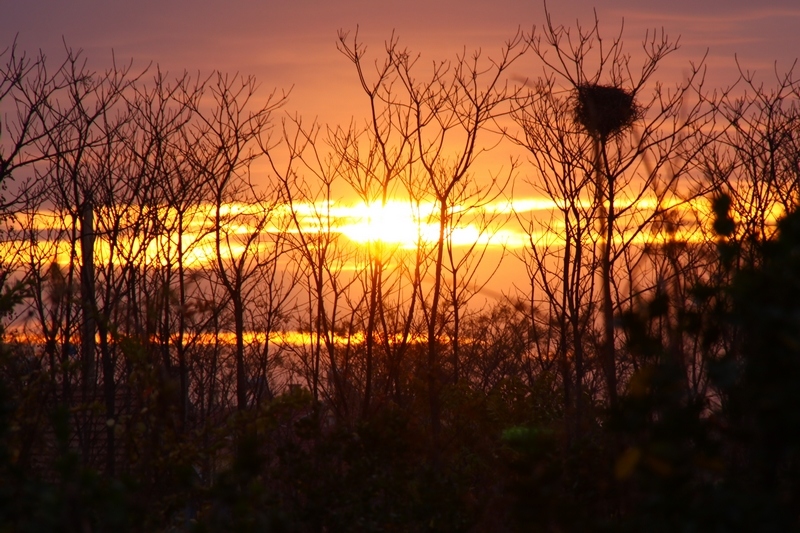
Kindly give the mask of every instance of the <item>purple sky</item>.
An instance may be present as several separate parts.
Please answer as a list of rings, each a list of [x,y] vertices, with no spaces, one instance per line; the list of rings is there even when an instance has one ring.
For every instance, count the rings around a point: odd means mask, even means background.
[[[544,21],[544,4],[537,0],[390,0],[231,0],[223,1],[191,0],[4,0],[0,22],[0,46],[9,46],[17,33],[19,47],[33,52],[40,48],[53,60],[62,56],[62,37],[70,47],[83,49],[92,66],[102,68],[110,63],[112,49],[118,60],[133,60],[135,70],[153,62],[173,73],[219,70],[254,75],[265,89],[294,87],[288,110],[327,121],[339,121],[362,113],[341,94],[359,97],[354,70],[335,48],[337,29],[358,30],[376,56],[394,29],[401,42],[430,61],[450,58],[463,49],[482,48],[487,54],[496,50],[521,27],[526,30]],[[741,66],[769,76],[776,61],[780,72],[786,72],[800,53],[800,4],[795,0],[764,0],[758,8],[752,0],[670,0],[662,3],[643,0],[576,0],[557,2],[550,0],[550,10],[556,24],[573,25],[578,18],[584,25],[593,21],[593,4],[608,37],[617,31],[624,17],[626,47],[634,53],[647,28],[663,28],[671,37],[681,37],[682,48],[660,74],[664,77],[681,73],[708,50],[709,80],[718,88],[736,80],[734,54],[738,55]],[[526,63],[519,63],[519,77],[534,75],[525,71]]]
[[[424,62],[452,58],[465,48],[470,51],[480,47],[486,55],[496,52],[520,27],[526,31],[545,22],[542,0],[231,0],[214,2],[203,0],[0,0],[0,47],[9,46],[16,33],[19,47],[34,53],[40,48],[55,61],[63,57],[62,37],[72,49],[82,49],[94,69],[108,68],[113,50],[118,62],[133,60],[134,72],[154,63],[177,75],[185,71],[209,74],[213,69],[256,76],[266,96],[273,88],[293,90],[286,111],[334,125],[365,117],[366,107],[353,67],[335,48],[337,29],[358,30],[375,58],[379,56],[384,42],[394,30],[404,45],[422,54]],[[617,34],[623,19],[626,50],[636,53],[647,29],[662,28],[673,38],[681,37],[682,48],[665,63],[656,78],[673,83],[707,52],[708,86],[719,88],[732,84],[737,78],[735,55],[744,69],[756,70],[769,86],[776,62],[778,72],[786,73],[800,53],[800,2],[796,0],[762,0],[762,7],[754,7],[756,0],[670,0],[658,3],[646,0],[594,0],[605,36]],[[593,4],[587,0],[549,0],[554,23],[573,26],[578,19],[586,26],[594,21]],[[520,276],[520,263],[505,260],[493,290],[507,290],[506,281]],[[534,77],[541,72],[532,57],[514,65],[516,78]],[[526,194],[521,185],[514,192]]]

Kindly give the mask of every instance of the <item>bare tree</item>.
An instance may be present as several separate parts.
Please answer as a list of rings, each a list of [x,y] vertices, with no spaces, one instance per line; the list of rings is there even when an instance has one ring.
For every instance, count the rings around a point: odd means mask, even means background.
[[[24,199],[30,200],[34,191],[42,191],[34,177],[35,168],[46,164],[51,154],[47,139],[47,127],[52,125],[41,120],[54,96],[65,91],[70,82],[65,75],[70,58],[53,72],[49,72],[45,57],[41,54],[32,59],[19,52],[15,41],[0,53],[0,192],[0,212],[8,213],[14,209],[16,203]]]
[[[215,280],[225,288],[234,321],[237,409],[244,410],[248,403],[248,382],[245,358],[245,319],[248,300],[255,288],[252,281],[259,270],[265,267],[261,253],[264,246],[272,246],[269,228],[277,197],[273,196],[262,199],[255,197],[249,180],[251,164],[259,153],[258,144],[268,133],[271,113],[284,103],[285,97],[276,97],[274,93],[261,104],[251,104],[256,90],[255,80],[251,78],[233,79],[219,73],[209,91],[214,104],[210,111],[196,108],[197,127],[192,133],[192,151],[187,154],[195,171],[201,174],[208,184],[213,218]]]
[[[791,69],[787,74],[774,73],[776,84],[772,87],[765,86],[753,72],[741,71],[738,84],[725,92],[716,105],[724,130],[716,143],[708,145],[702,155],[702,167],[710,189],[731,199],[730,209],[736,220],[736,226],[731,236],[736,242],[749,239],[764,240],[773,236],[777,219],[797,205],[800,188],[800,173],[797,156],[800,145],[796,132],[800,115],[798,108],[800,86]]]
[[[98,178],[112,174],[113,163],[109,159],[120,144],[121,132],[129,118],[122,95],[136,79],[128,67],[115,66],[100,74],[89,72],[80,54],[67,50],[67,58],[57,74],[64,90],[53,94],[39,113],[38,118],[45,133],[40,150],[48,156],[47,182],[49,186],[48,201],[67,219],[65,227],[70,248],[66,281],[68,294],[80,294],[81,328],[81,397],[84,402],[91,402],[97,386],[96,371],[96,336],[99,332],[103,392],[107,420],[115,420],[115,367],[108,341],[108,323],[98,319],[100,310],[97,299],[95,269],[96,209],[101,201]],[[85,460],[89,460],[94,429],[90,420],[84,419],[78,424]],[[113,426],[106,427],[106,468],[112,473],[114,466],[114,437]],[[73,320],[71,306],[67,306],[64,321],[65,339],[70,339]],[[62,361],[68,361],[71,344],[68,340],[62,344]],[[79,280],[80,291],[72,291],[76,275]]]
[[[418,242],[422,251],[411,283],[419,296],[412,297],[405,315],[410,320],[419,304],[426,329],[427,356],[426,367],[431,430],[434,440],[438,439],[441,423],[440,391],[443,384],[443,365],[441,341],[447,319],[443,309],[446,287],[451,284],[450,304],[457,324],[461,307],[465,302],[465,295],[459,291],[474,273],[474,266],[452,256],[450,278],[446,276],[446,252],[453,250],[452,232],[454,217],[480,205],[503,188],[504,181],[494,177],[489,184],[472,182],[475,161],[492,147],[492,141],[487,129],[498,115],[506,112],[504,106],[517,93],[507,84],[506,71],[527,49],[520,34],[506,44],[496,59],[483,59],[480,53],[459,55],[455,60],[434,63],[431,71],[420,77],[419,57],[400,47],[394,37],[386,43],[386,59],[376,65],[375,80],[369,82],[364,67],[365,49],[356,37],[350,42],[346,34],[340,34],[340,50],[354,63],[363,89],[369,99],[371,112],[366,161],[378,160],[376,165],[363,165],[361,177],[351,180],[360,196],[367,202],[385,202],[396,183],[402,184],[406,198],[429,201],[435,206],[427,221],[438,228],[438,237],[432,242]],[[370,267],[369,297],[367,329],[368,357],[371,362],[376,312],[374,308],[381,300],[383,266],[380,258],[374,257]],[[427,275],[431,280],[431,290],[425,293],[420,282]],[[457,354],[458,327],[451,330]]]
[[[536,124],[541,112],[528,113],[523,105],[517,119],[526,129],[541,128],[539,132],[526,135],[536,144],[528,147],[546,160],[539,165],[543,174],[551,167],[567,169],[578,180],[573,191],[591,193],[592,210],[583,212],[592,216],[595,228],[593,240],[597,243],[600,304],[603,331],[600,358],[608,403],[616,404],[619,372],[613,316],[638,288],[631,285],[625,288],[617,284],[621,279],[615,273],[618,260],[642,253],[637,243],[646,237],[652,223],[667,210],[686,204],[699,190],[692,183],[695,158],[708,139],[701,131],[713,118],[702,91],[703,66],[693,64],[685,79],[671,88],[654,80],[658,66],[679,47],[663,33],[648,33],[643,42],[641,67],[635,68],[632,57],[623,51],[621,33],[608,41],[601,38],[597,20],[587,29],[579,26],[576,31],[554,25],[548,13],[547,22],[540,34],[531,35],[528,42],[545,66],[545,75],[534,98],[533,107],[549,102],[561,123]],[[568,254],[580,244],[575,241],[559,255],[562,265],[567,265],[562,276],[565,285],[570,276]],[[546,154],[551,147],[559,148],[551,157]],[[548,157],[558,158],[554,165],[546,161]],[[552,99],[542,92],[562,95]],[[616,296],[620,288],[629,295]],[[576,159],[564,161],[565,156]]]
[[[597,270],[598,241],[593,231],[598,206],[592,200],[591,145],[584,140],[572,117],[570,100],[560,97],[551,79],[540,81],[514,118],[522,127],[523,137],[516,137],[516,141],[529,150],[531,162],[537,173],[527,180],[533,189],[550,201],[544,205],[514,206],[517,219],[528,238],[528,246],[514,253],[524,262],[529,280],[529,287],[520,288],[528,297],[529,312],[533,324],[540,320],[542,328],[554,328],[558,332],[556,338],[537,335],[537,348],[545,359],[554,357],[560,367],[565,409],[580,422],[584,413],[584,378],[594,354],[592,339],[596,314],[596,288],[593,273]]]
[[[307,346],[294,346],[301,372],[316,402],[324,395],[340,419],[347,420],[353,407],[352,383],[354,370],[351,365],[353,322],[353,314],[357,311],[361,297],[354,295],[347,310],[348,296],[356,281],[355,276],[347,276],[344,271],[355,253],[340,233],[339,222],[333,214],[333,207],[337,197],[336,186],[340,180],[343,157],[335,152],[325,154],[318,140],[320,126],[313,124],[307,128],[299,118],[284,121],[282,141],[286,154],[281,158],[276,146],[262,146],[282,190],[282,200],[287,208],[291,230],[288,235],[297,267],[297,280],[306,293],[299,293],[297,328],[310,334]],[[339,341],[343,335],[344,345]]]

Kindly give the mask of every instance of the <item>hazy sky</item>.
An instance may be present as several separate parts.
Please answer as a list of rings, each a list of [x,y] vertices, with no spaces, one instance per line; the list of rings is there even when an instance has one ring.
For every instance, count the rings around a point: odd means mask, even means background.
[[[219,70],[255,75],[263,88],[293,89],[288,109],[324,120],[339,120],[362,113],[343,93],[358,97],[358,86],[352,67],[335,49],[337,31],[357,29],[376,57],[394,29],[402,43],[431,61],[454,57],[459,50],[480,48],[490,55],[520,27],[526,31],[544,22],[544,4],[539,0],[281,0],[234,0],[218,1],[196,0],[1,0],[0,45],[8,46],[17,34],[18,46],[29,51],[41,49],[54,60],[62,56],[62,39],[73,49],[81,48],[95,69],[110,64],[112,49],[118,61],[133,61],[135,70],[154,62],[172,73]],[[642,0],[571,0],[548,3],[555,24],[592,23],[594,7],[608,37],[618,31],[623,20],[626,46],[634,53],[647,29],[662,28],[671,36],[681,38],[682,47],[661,74],[665,77],[687,70],[690,61],[698,61],[708,49],[709,79],[718,87],[736,80],[734,56],[738,54],[741,65],[768,75],[777,61],[779,72],[786,72],[800,53],[800,4],[795,0],[765,0],[756,8],[752,0],[672,0],[661,2]],[[518,63],[519,77],[534,75],[524,71],[534,64]]]
[[[213,2],[205,0],[0,0],[0,48],[10,45],[17,34],[18,48],[34,53],[41,48],[54,62],[64,57],[64,44],[83,51],[93,69],[108,68],[113,52],[118,62],[133,61],[134,72],[157,63],[162,71],[210,74],[213,70],[256,76],[265,96],[273,89],[293,89],[286,111],[335,125],[364,117],[367,110],[353,67],[336,49],[337,30],[359,30],[360,37],[369,44],[372,57],[379,57],[383,43],[394,31],[403,45],[422,54],[423,62],[454,58],[459,51],[481,48],[484,54],[493,55],[519,28],[528,31],[544,22],[544,4],[539,0],[230,0]],[[662,29],[683,44],[679,52],[670,57],[656,76],[664,82],[674,82],[707,53],[708,85],[719,89],[736,81],[736,55],[742,68],[756,70],[768,84],[777,61],[777,72],[786,73],[800,53],[800,2],[796,0],[763,0],[758,8],[753,0],[670,0],[659,2],[644,0],[550,0],[550,9],[555,25],[593,24],[595,7],[605,36],[617,34],[624,19],[625,49],[635,53],[647,30]],[[507,280],[521,276],[517,261],[504,261],[494,291],[507,290]],[[541,71],[532,57],[514,64],[514,78],[536,77]]]

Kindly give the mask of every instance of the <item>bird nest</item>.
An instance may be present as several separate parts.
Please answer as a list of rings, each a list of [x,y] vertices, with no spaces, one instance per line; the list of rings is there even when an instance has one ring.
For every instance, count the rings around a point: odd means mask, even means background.
[[[576,87],[576,98],[575,113],[576,119],[587,131],[591,135],[606,138],[612,137],[631,125],[638,118],[639,111],[632,94],[619,87],[596,84],[584,84]]]

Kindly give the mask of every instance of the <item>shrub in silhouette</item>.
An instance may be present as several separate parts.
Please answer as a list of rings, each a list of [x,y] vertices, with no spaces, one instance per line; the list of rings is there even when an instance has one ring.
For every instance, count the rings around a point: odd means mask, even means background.
[[[715,226],[723,239],[718,254],[730,269],[721,280],[696,288],[694,298],[703,315],[660,294],[637,310],[620,317],[628,339],[628,348],[643,363],[632,376],[617,409],[612,414],[610,427],[625,443],[616,461],[615,474],[621,485],[620,511],[614,529],[630,531],[797,531],[800,527],[800,411],[800,263],[800,211],[789,213],[780,221],[777,236],[771,240],[748,244],[758,252],[743,266],[736,258],[740,245],[724,243],[725,234],[733,228],[724,198],[716,202],[717,220]],[[686,335],[697,341],[709,377],[707,390],[694,395],[686,385],[686,371],[672,350],[651,333],[651,323],[664,315],[671,305],[679,305],[680,326]]]

